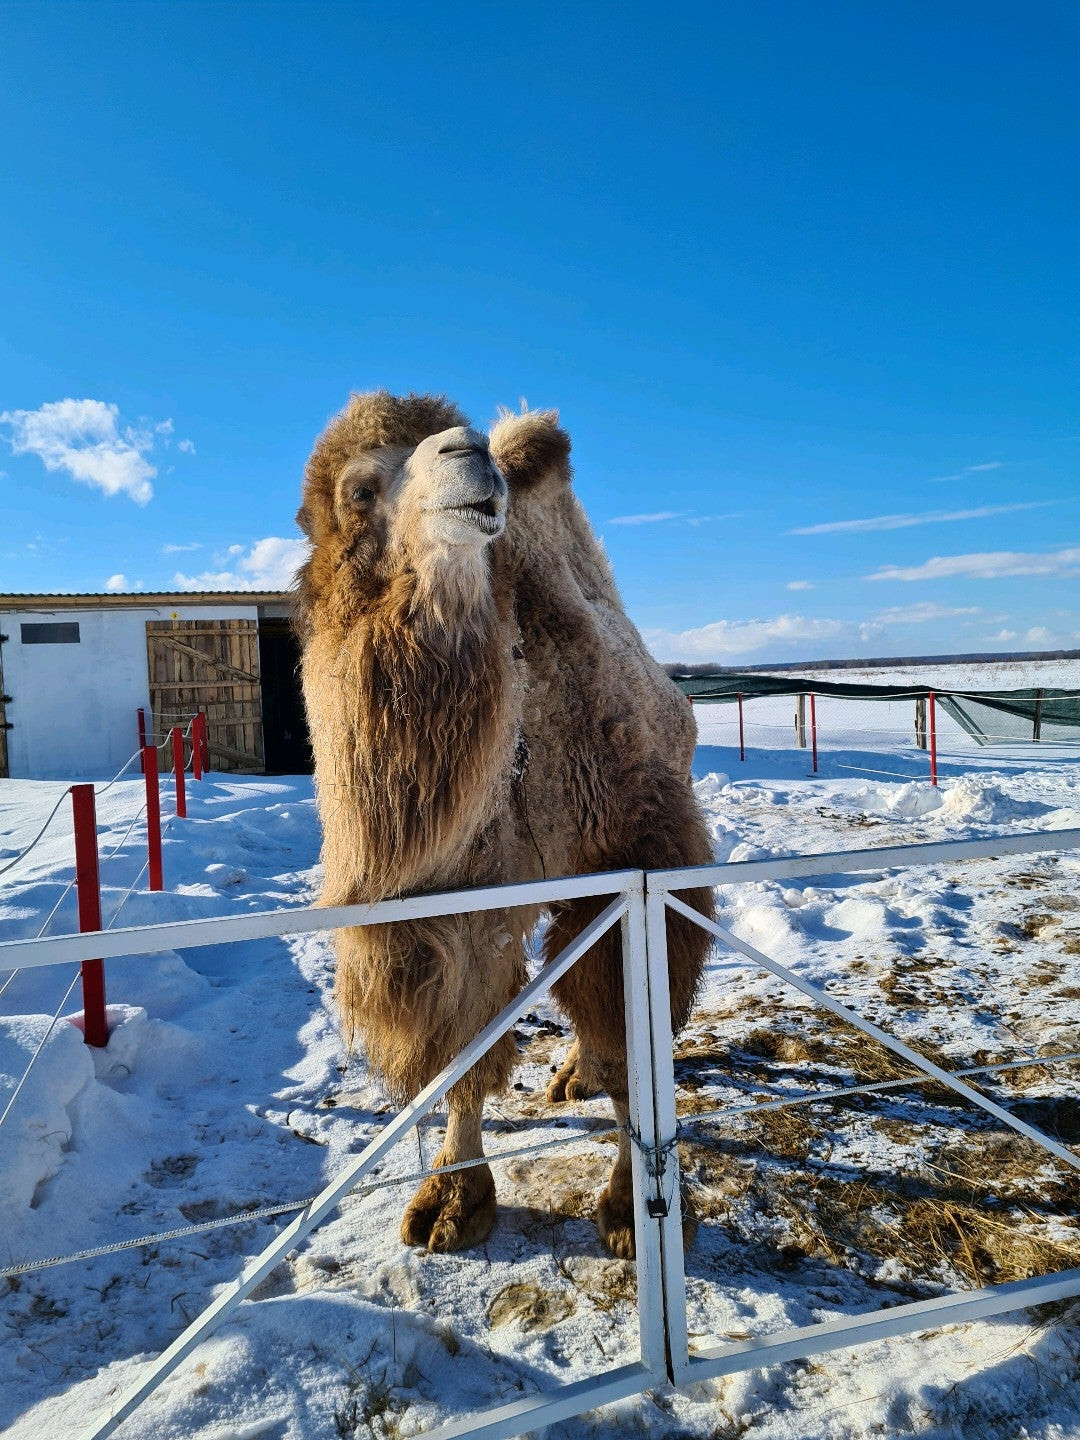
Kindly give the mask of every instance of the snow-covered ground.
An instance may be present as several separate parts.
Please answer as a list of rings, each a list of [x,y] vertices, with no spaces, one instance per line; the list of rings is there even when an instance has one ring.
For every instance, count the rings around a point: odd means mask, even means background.
[[[479,1251],[437,1257],[403,1247],[397,1224],[411,1185],[390,1185],[349,1201],[119,1431],[124,1440],[311,1440],[415,1435],[448,1417],[613,1367],[637,1353],[634,1266],[605,1256],[589,1216],[613,1152],[591,1137],[610,1117],[604,1098],[552,1109],[541,1092],[569,1037],[557,1013],[540,1007],[519,1028],[523,1054],[514,1089],[488,1108],[489,1151],[566,1134],[567,1148],[496,1166],[500,1220]],[[718,1124],[692,1118],[729,1101],[895,1074],[877,1048],[811,1010],[778,982],[716,954],[696,1015],[676,1047],[683,1165],[701,1224],[687,1263],[691,1342],[764,1333],[933,1293],[1080,1265],[1079,1178],[1019,1138],[926,1087]],[[107,1050],[92,1053],[61,1019],[0,1131],[0,1261],[6,1266],[311,1196],[393,1113],[361,1057],[345,1057],[331,1012],[331,948],[318,934],[108,962],[113,1030]],[[722,923],[951,1068],[1080,1050],[1080,851],[1029,858],[729,888],[719,893]],[[666,1388],[551,1428],[558,1440],[611,1434],[768,1440],[917,1434],[937,1440],[1080,1440],[1080,1302],[840,1352],[675,1391]],[[943,733],[940,790],[930,790],[907,704],[888,727],[879,707],[847,712],[847,741],[823,701],[820,775],[791,744],[791,701],[758,712],[740,763],[727,707],[702,708],[696,782],[722,860],[1080,826],[1080,746],[975,748],[963,734]],[[268,1219],[1,1280],[0,1430],[19,1438],[77,1434],[207,1303],[282,1222]],[[316,892],[319,835],[309,779],[213,777],[189,790],[189,820],[172,822],[165,840],[166,893],[127,892],[143,863],[139,781],[122,780],[99,799],[106,926],[309,904]],[[0,882],[0,939],[36,934],[70,879],[70,831],[64,810],[41,844]],[[49,970],[18,975],[0,1000],[0,1112],[60,1003],[71,975]],[[982,1082],[997,1099],[1074,1146],[1080,1141],[1080,1065],[1031,1066]],[[50,783],[0,782],[0,867],[26,844],[64,787]],[[439,1147],[440,1115],[391,1158],[378,1178],[409,1177]],[[51,921],[50,934],[75,928],[71,893]]]

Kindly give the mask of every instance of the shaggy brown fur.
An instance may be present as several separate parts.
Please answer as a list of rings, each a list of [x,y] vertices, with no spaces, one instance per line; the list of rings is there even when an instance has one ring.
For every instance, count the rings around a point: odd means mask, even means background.
[[[315,750],[317,793],[324,827],[325,903],[336,904],[416,891],[614,869],[708,863],[712,849],[688,779],[696,729],[684,699],[651,658],[623,609],[609,566],[570,487],[570,443],[554,411],[502,416],[490,434],[490,451],[510,490],[506,530],[483,547],[439,548],[422,523],[428,490],[441,484],[426,438],[464,425],[463,417],[442,398],[376,394],[355,397],[320,439],[308,465],[301,518],[314,549],[299,578],[298,626],[305,642],[304,685]],[[400,1098],[408,1098],[444,1066],[523,985],[525,941],[536,912],[519,910],[338,932],[337,994],[347,1033],[361,1032],[371,1059]],[[604,1087],[625,1119],[626,1081],[620,941],[615,929],[578,962],[554,989],[577,1032],[575,1052],[548,1092],[552,1100]],[[402,1233],[412,1241],[447,1250],[482,1239],[494,1218],[494,1193],[487,1167],[426,1182],[406,1214]],[[450,1094],[450,1126],[438,1164],[481,1154],[479,1120],[483,1097],[506,1086],[514,1057],[508,1036]],[[710,942],[701,929],[673,916],[669,924],[673,1024],[686,1022]],[[597,1213],[602,1235],[616,1254],[633,1253],[629,1150],[624,1143]],[[578,933],[604,902],[579,901],[553,907],[545,942],[549,959]],[[712,893],[702,889],[686,896],[702,914],[712,914]]]

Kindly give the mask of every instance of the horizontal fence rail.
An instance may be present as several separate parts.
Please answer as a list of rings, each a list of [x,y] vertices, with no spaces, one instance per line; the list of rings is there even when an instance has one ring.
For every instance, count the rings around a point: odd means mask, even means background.
[[[903,1058],[917,1074],[888,1085],[937,1080],[1039,1145],[1058,1161],[1080,1169],[1080,1155],[1024,1123],[965,1083],[961,1076],[943,1070],[798,975],[683,903],[679,890],[1041,853],[1080,847],[1080,828],[762,860],[649,872],[634,870],[391,899],[374,904],[293,909],[0,943],[0,972],[378,924],[487,910],[540,906],[591,896],[607,902],[599,915],[496,1016],[474,1041],[381,1130],[356,1158],[296,1215],[187,1328],[83,1433],[81,1440],[105,1440],[250,1293],[256,1285],[354,1190],[363,1190],[365,1177],[478,1060],[600,937],[618,924],[622,939],[631,1147],[638,1285],[640,1359],[537,1395],[525,1396],[427,1432],[431,1440],[470,1436],[504,1440],[670,1381],[681,1384],[1080,1294],[1080,1269],[889,1308],[738,1342],[702,1343],[691,1352],[687,1333],[674,1058],[667,965],[667,918],[672,910],[700,926],[746,963],[763,968]],[[772,1103],[826,1102],[855,1092],[848,1090]],[[570,1134],[567,1144],[592,1137]]]

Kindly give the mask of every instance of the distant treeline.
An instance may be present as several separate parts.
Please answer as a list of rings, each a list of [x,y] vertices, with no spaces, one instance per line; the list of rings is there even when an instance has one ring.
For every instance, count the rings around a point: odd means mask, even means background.
[[[982,653],[957,654],[944,656],[924,656],[826,660],[737,666],[724,666],[713,663],[696,664],[664,663],[663,668],[670,675],[693,676],[759,673],[760,672],[779,673],[801,671],[904,667],[909,666],[1043,661],[1060,660],[1080,660],[1080,650],[1057,650],[1040,652]]]

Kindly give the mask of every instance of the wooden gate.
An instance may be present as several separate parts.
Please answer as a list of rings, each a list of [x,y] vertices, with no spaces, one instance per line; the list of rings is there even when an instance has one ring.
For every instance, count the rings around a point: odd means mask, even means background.
[[[237,619],[152,621],[146,623],[149,685],[154,736],[159,741],[174,724],[183,724],[199,709],[206,713],[211,768],[227,771],[261,773],[265,770],[261,680],[257,621]]]

